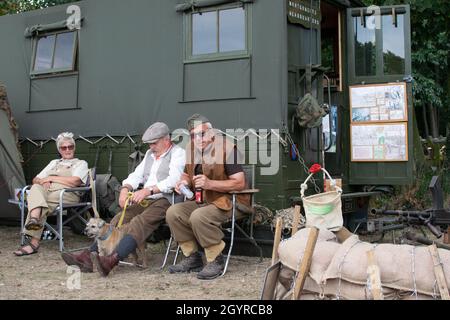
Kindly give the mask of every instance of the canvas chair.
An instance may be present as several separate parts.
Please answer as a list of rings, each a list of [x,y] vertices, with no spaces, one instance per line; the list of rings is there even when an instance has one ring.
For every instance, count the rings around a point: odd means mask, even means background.
[[[82,215],[89,210],[95,205],[95,196],[93,200],[91,195],[95,195],[95,168],[90,169],[88,179],[84,187],[69,188],[61,189],[59,197],[59,204],[49,216],[57,216],[57,225],[52,225],[47,222],[45,222],[44,226],[57,236],[54,238],[59,240],[59,251],[64,252],[63,227],[75,219],[79,219],[85,226],[88,222]],[[27,206],[25,199],[26,192],[31,188],[30,184],[21,189],[19,200],[9,200],[10,203],[19,205],[21,217],[21,245],[25,245],[25,236],[22,232],[25,221],[25,210]],[[82,194],[78,203],[67,204],[63,202],[63,197],[66,192],[78,192]],[[63,220],[63,212],[67,210],[67,218]],[[94,183],[90,183],[92,179]]]
[[[230,233],[230,242],[222,277],[226,273],[228,266],[235,239],[235,230],[237,229],[244,237],[250,241],[250,243],[258,249],[260,262],[262,261],[262,254],[263,256],[262,248],[259,246],[254,238],[253,233],[255,209],[254,204],[254,195],[260,190],[254,188],[255,184],[255,165],[243,165],[246,183],[246,189],[239,191],[232,191],[228,193],[232,195],[232,215],[230,220],[223,225],[229,224],[228,228],[222,228]],[[236,219],[236,209],[247,215],[239,219],[239,222],[249,218],[250,231],[249,234],[243,230]],[[251,198],[250,207],[245,206],[238,204],[235,197],[240,194],[249,194]]]
[[[262,261],[262,248],[257,243],[253,235],[253,225],[255,211],[254,206],[254,194],[260,191],[254,188],[255,183],[254,179],[255,165],[243,165],[246,182],[246,188],[241,191],[232,191],[228,193],[232,196],[232,215],[230,219],[223,224],[223,230],[230,233],[230,243],[222,276],[226,273],[235,239],[235,231],[236,229],[258,249],[260,261]],[[175,250],[171,248],[173,241],[173,236],[170,237],[163,263],[159,269],[163,269],[167,262],[170,252],[175,252],[173,263],[175,266],[180,250],[179,244]],[[236,196],[240,194],[249,194],[251,197],[251,207],[241,206],[236,200]],[[249,219],[250,230],[249,234],[237,223],[246,219]],[[247,215],[237,220],[236,217],[236,209]]]

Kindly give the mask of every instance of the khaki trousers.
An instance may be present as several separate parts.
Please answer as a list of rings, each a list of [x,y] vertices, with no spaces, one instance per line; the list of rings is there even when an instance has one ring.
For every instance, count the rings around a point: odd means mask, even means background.
[[[220,226],[232,217],[232,211],[224,211],[211,204],[207,205],[204,204],[200,205],[193,201],[186,201],[186,202],[175,204],[168,209],[166,215],[166,220],[174,237],[177,242],[196,241],[201,247],[206,248],[220,244],[224,236]],[[237,210],[236,213],[236,219],[241,218],[244,214]]]
[[[25,225],[27,224],[30,218],[30,213],[33,209],[41,207],[41,213],[40,222],[43,226],[48,216],[54,211],[59,204],[59,198],[61,190],[57,190],[51,191],[44,189],[43,185],[34,184],[31,188],[29,193],[27,197],[28,213],[26,220]],[[71,203],[78,203],[80,199],[76,194],[72,193],[65,193],[63,198],[64,204]],[[43,227],[39,230],[26,230],[24,227],[23,233],[34,238],[40,239],[43,231]]]
[[[145,208],[138,204],[134,204],[126,208],[124,220],[121,228],[123,229],[125,233],[131,235],[136,241],[138,245],[145,242],[152,232],[158,228],[160,224],[164,221],[167,209],[170,207],[170,203],[165,197],[151,202],[149,206]],[[111,224],[117,225],[120,219],[123,210],[122,208],[114,217],[111,221]]]

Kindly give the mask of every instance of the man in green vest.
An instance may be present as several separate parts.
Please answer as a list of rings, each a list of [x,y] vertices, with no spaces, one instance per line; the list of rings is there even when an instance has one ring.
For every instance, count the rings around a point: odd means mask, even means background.
[[[174,237],[179,244],[185,257],[181,263],[169,267],[169,273],[180,273],[194,271],[199,271],[197,278],[205,280],[213,279],[221,275],[225,265],[222,253],[225,246],[221,224],[230,219],[232,212],[231,196],[227,192],[243,190],[245,186],[245,177],[241,163],[238,159],[239,154],[235,145],[229,141],[222,135],[216,133],[208,119],[201,115],[195,114],[188,119],[187,125],[191,138],[186,149],[186,166],[181,178],[174,189],[180,193],[180,187],[184,185],[195,192],[195,199],[176,204],[169,208],[166,214],[166,220],[169,225]],[[238,203],[250,207],[250,196],[240,194],[237,198]],[[204,248],[207,263],[204,267],[202,256],[199,252],[199,247]],[[241,212],[237,211],[237,217],[242,216]]]

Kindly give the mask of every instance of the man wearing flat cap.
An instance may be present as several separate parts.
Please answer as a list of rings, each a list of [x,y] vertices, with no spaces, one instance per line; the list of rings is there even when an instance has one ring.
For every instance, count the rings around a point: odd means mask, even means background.
[[[196,114],[188,119],[187,127],[190,132],[191,139],[186,148],[186,165],[185,170],[180,180],[176,185],[175,190],[180,193],[180,186],[183,184],[193,190],[201,190],[203,203],[198,203],[193,200],[173,205],[167,211],[166,220],[174,237],[179,244],[185,257],[181,263],[169,267],[169,273],[180,273],[198,271],[197,278],[204,280],[211,280],[221,275],[224,269],[225,264],[222,254],[225,244],[223,240],[224,235],[220,226],[232,216],[232,208],[231,197],[227,192],[238,191],[245,189],[245,176],[241,163],[238,159],[240,155],[235,145],[222,135],[216,133],[208,119],[202,115]],[[237,195],[237,202],[241,205],[250,207],[250,195]],[[199,246],[204,248],[207,263],[205,266],[199,250]],[[237,210],[236,215],[238,219],[244,214]]]
[[[128,205],[123,222],[123,228],[126,234],[119,243],[114,253],[109,256],[103,257],[99,256],[95,245],[90,249],[91,254],[85,252],[77,255],[67,254],[62,258],[70,265],[78,265],[82,269],[92,272],[93,260],[102,276],[107,276],[110,272],[120,261],[124,259],[149,237],[153,231],[157,229],[164,220],[166,211],[171,204],[172,191],[177,181],[179,181],[186,162],[185,151],[171,142],[168,125],[157,121],[146,130],[142,138],[143,143],[149,144],[149,148],[143,160],[129,176],[123,181],[119,198],[119,205],[123,209],[129,192],[133,192]],[[113,219],[110,224],[115,225],[119,222],[122,211],[121,209]],[[148,206],[141,203],[143,199],[148,200]],[[137,189],[141,185],[143,189]]]

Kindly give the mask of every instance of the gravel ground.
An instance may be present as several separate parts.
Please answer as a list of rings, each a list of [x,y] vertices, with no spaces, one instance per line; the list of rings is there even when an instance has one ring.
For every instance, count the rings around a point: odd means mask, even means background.
[[[158,269],[162,262],[165,246],[162,242],[158,244],[147,244],[147,257],[149,261],[149,268],[144,270],[133,266],[117,266],[107,278],[102,277],[97,273],[73,273],[66,265],[60,256],[57,241],[42,241],[38,254],[22,257],[16,257],[12,253],[19,246],[19,231],[17,227],[10,227],[0,226],[0,299],[47,299],[51,300],[66,299],[90,300],[95,299],[135,299],[164,300],[217,299],[228,300],[259,299],[265,271],[271,260],[266,258],[260,263],[257,257],[232,256],[226,276],[210,281],[198,280],[194,274],[169,274],[166,266],[165,270]],[[65,233],[67,250],[89,246],[89,239],[83,236],[75,235],[68,229]]]

